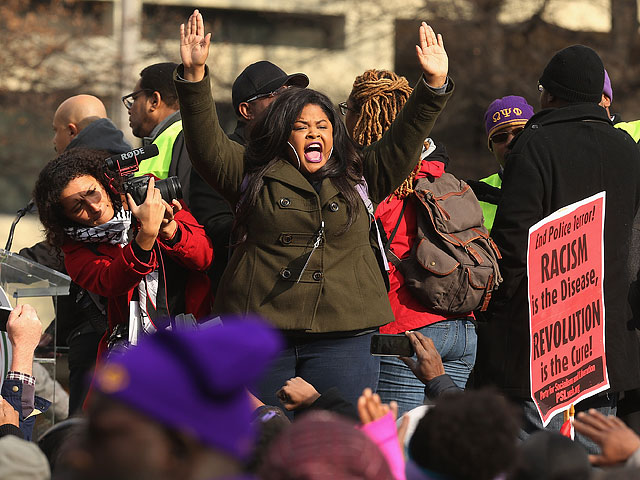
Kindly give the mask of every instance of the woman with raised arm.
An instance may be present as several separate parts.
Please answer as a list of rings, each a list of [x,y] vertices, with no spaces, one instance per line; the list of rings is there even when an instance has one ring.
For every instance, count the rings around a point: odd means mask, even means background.
[[[432,311],[411,293],[403,276],[394,264],[389,264],[390,287],[388,296],[396,320],[380,328],[380,334],[400,334],[409,331],[418,332],[433,340],[444,364],[445,371],[460,389],[464,389],[468,378],[475,362],[477,339],[472,312],[444,314]],[[360,145],[368,145],[380,139],[410,96],[412,89],[405,78],[387,70],[367,70],[354,81],[352,90],[346,102],[340,104],[341,111],[345,116],[345,124],[353,139]],[[422,152],[414,161],[415,167],[401,185],[378,206],[375,215],[384,229],[388,239],[390,254],[399,259],[407,258],[413,250],[418,234],[417,219],[419,212],[414,192],[415,182],[422,178],[438,178],[442,176],[449,161],[445,146],[427,137]],[[399,416],[424,403],[425,386],[398,357],[382,357],[377,391],[383,402],[397,401]]]
[[[370,199],[377,204],[398,187],[409,174],[436,119],[453,90],[453,81],[447,79],[448,61],[441,36],[424,23],[420,27],[417,55],[423,74],[405,107],[382,140],[362,149],[352,141],[332,103],[325,95],[310,89],[290,88],[281,93],[252,127],[246,149],[227,138],[218,123],[206,66],[211,34],[205,35],[203,18],[197,9],[181,29],[181,63],[176,72],[176,85],[180,101],[185,137],[191,160],[201,175],[236,207],[235,248],[220,285],[213,309],[217,313],[260,313],[284,333],[288,345],[261,387],[260,398],[266,403],[276,403],[275,393],[290,377],[301,376],[322,391],[336,385],[349,401],[355,402],[365,386],[375,388],[380,364],[369,352],[370,337],[376,328],[394,320],[370,236],[371,223],[357,186],[367,183]]]

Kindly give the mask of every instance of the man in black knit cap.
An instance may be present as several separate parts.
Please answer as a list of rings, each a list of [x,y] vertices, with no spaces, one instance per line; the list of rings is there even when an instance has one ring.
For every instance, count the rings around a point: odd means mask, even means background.
[[[529,356],[530,351],[527,264],[528,229],[535,223],[563,207],[606,190],[604,238],[604,282],[606,358],[611,389],[576,404],[577,411],[593,407],[606,414],[615,414],[618,393],[640,387],[640,341],[629,322],[631,315],[627,299],[630,287],[626,269],[633,221],[640,202],[640,152],[631,137],[613,127],[604,109],[599,106],[604,82],[604,66],[598,54],[587,46],[575,45],[556,53],[545,68],[539,81],[541,111],[529,120],[523,132],[515,139],[504,173],[502,197],[498,207],[492,234],[502,253],[501,270],[505,280],[492,300],[489,320],[479,337],[476,383],[493,384],[524,407],[526,419],[525,432],[530,433],[542,425],[530,396]],[[558,430],[563,418],[557,414],[547,428]],[[596,451],[595,444],[590,444],[589,450]]]

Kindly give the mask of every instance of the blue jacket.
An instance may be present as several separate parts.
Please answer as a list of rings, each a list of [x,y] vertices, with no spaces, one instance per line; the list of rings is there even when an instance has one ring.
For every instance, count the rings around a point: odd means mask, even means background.
[[[37,414],[46,412],[52,403],[40,397],[34,395],[35,387],[23,384],[21,380],[5,379],[3,383],[0,394],[19,414],[19,424],[22,437],[26,440],[31,441]],[[4,434],[17,433],[11,429],[4,429],[0,427],[0,437]]]

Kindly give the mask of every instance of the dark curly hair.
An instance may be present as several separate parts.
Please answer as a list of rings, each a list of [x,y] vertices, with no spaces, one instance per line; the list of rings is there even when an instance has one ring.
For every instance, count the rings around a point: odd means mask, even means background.
[[[353,185],[361,180],[363,169],[363,158],[360,147],[351,139],[344,124],[329,98],[325,95],[312,89],[290,88],[277,96],[275,100],[255,122],[249,130],[244,160],[250,180],[242,201],[239,205],[236,220],[237,230],[235,236],[242,241],[246,235],[244,225],[248,216],[257,202],[258,194],[264,184],[263,176],[280,161],[289,162],[288,157],[289,150],[288,141],[294,124],[305,106],[314,105],[321,107],[333,126],[333,152],[330,158],[318,171],[306,176],[310,182],[318,182],[327,177],[346,200],[348,220],[340,234],[348,230],[357,216],[361,201],[358,193]]]
[[[122,205],[120,195],[112,190],[113,185],[119,192],[121,187],[118,175],[110,171],[106,167],[104,159],[109,156],[108,152],[83,148],[75,148],[64,152],[46,165],[41,171],[37,180],[33,193],[33,197],[37,206],[40,220],[45,229],[46,239],[50,244],[59,247],[63,244],[65,236],[64,228],[74,224],[65,216],[60,200],[61,194],[71,180],[86,175],[94,177],[105,189],[110,197],[116,212]]]
[[[450,479],[461,480],[471,479],[478,480],[491,480],[509,469],[517,453],[517,437],[520,426],[521,414],[513,404],[493,390],[483,389],[475,391],[471,390],[440,397],[433,408],[429,409],[418,425],[410,441],[409,453],[413,461],[422,467]]]

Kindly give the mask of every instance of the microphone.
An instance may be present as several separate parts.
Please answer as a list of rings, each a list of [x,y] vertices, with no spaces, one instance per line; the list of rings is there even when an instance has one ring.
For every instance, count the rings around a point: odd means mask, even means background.
[[[35,205],[35,202],[33,198],[28,202],[28,203],[22,210],[25,214],[28,213],[32,212],[33,209]]]
[[[22,217],[31,212],[35,204],[33,197],[25,207],[17,211],[17,215],[11,225],[7,241],[4,249],[9,252],[12,245],[15,229],[18,223]]]
[[[138,166],[141,161],[158,155],[159,151],[157,145],[153,144],[149,144],[149,145],[137,148],[121,154],[111,156],[105,159],[106,164],[108,169],[114,171],[118,171],[122,174],[124,173],[133,172],[138,170]]]

